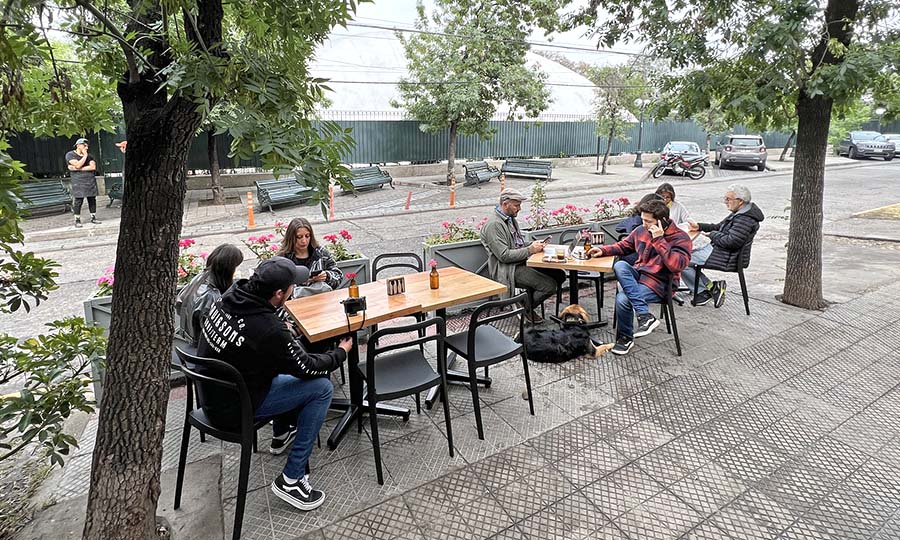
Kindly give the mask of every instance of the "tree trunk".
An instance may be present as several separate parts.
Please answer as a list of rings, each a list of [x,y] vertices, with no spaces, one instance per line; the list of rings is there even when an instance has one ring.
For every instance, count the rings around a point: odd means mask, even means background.
[[[604,155],[602,161],[601,175],[607,175],[607,164],[609,157],[611,153],[611,147],[614,137],[615,125],[612,125],[607,135],[607,144]]]
[[[706,134],[706,150],[707,158],[711,150],[711,135],[708,131]]]
[[[458,133],[458,129],[459,121],[452,121],[450,125],[449,132],[448,153],[447,174],[446,181],[449,186],[451,178],[454,174]]]
[[[207,130],[207,152],[209,164],[210,176],[210,188],[212,192],[214,204],[221,205],[225,205],[226,199],[224,189],[221,184],[220,168],[216,143],[217,139],[214,128]]]
[[[796,149],[794,161],[790,221],[785,283],[782,301],[788,304],[808,309],[823,309],[826,305],[822,291],[822,234],[825,161],[833,100],[822,94],[810,98],[802,87],[798,95],[797,110],[798,120]],[[820,66],[839,65],[844,59],[834,56],[828,41],[835,39],[846,47],[850,42],[853,30],[852,24],[845,21],[855,21],[859,6],[859,0],[829,0],[824,12],[824,30],[818,43],[811,53],[811,57],[821,59]]]
[[[792,131],[789,137],[783,148],[783,150],[779,158],[779,161],[784,161],[796,135],[796,130],[792,130]]]

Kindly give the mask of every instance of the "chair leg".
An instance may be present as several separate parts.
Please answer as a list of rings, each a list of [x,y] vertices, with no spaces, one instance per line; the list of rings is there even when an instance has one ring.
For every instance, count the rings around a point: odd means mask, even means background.
[[[693,287],[692,297],[695,298],[699,291],[699,279],[701,271],[701,268],[697,267],[695,269],[695,275]]]
[[[241,531],[247,491],[251,456],[249,449],[245,443],[242,443],[238,484],[238,491],[236,501],[233,536],[233,540],[239,540],[241,535]]]
[[[476,368],[470,363],[469,368],[470,381],[469,384],[472,397],[478,437],[480,440],[484,440],[483,425],[480,407],[479,392],[477,382]]]
[[[668,319],[671,319],[671,323],[674,336],[676,344],[677,354],[679,357],[682,356],[682,350],[678,333],[674,310],[674,304],[670,299],[667,303],[669,314]]]
[[[533,417],[535,415],[533,401],[532,388],[530,378],[530,374],[527,359],[523,353],[521,356],[523,363],[523,369],[525,378],[527,395],[529,403],[530,413]]]
[[[447,385],[446,378],[442,377],[440,392],[444,410],[445,422],[447,433],[449,454],[452,458],[455,454],[455,450],[453,444],[453,439],[450,413],[449,400],[447,394]]]
[[[201,431],[200,434],[200,441],[201,443],[205,443],[206,442],[206,438],[205,433]]]
[[[253,453],[258,453],[258,438],[257,433],[255,430],[253,434],[252,449]]]
[[[667,303],[663,302],[660,306],[660,317],[664,318],[667,326],[667,333],[670,334],[672,333],[671,328],[670,318],[667,311]]]
[[[186,459],[189,442],[190,432],[191,427],[186,418],[184,425],[181,446],[180,450],[174,503],[173,509],[179,509],[180,507],[181,497],[186,463]]]
[[[415,395],[416,411],[417,414],[421,414],[421,400],[420,393],[416,393]]]
[[[558,318],[560,313],[560,308],[562,301],[562,289],[561,285],[557,287],[556,295],[555,310],[555,314]]]
[[[748,316],[750,315],[749,304],[749,297],[748,292],[746,286],[745,275],[744,277],[743,269],[739,269],[738,274],[740,282],[742,295],[745,307],[746,315]]]
[[[602,273],[600,278],[594,281],[596,298],[597,310],[597,318],[599,321],[602,317],[603,301],[602,291],[602,287],[601,283],[603,278],[602,279]]]
[[[340,368],[341,385],[345,385],[346,383],[345,370],[343,362],[342,364],[341,362],[339,370]]]
[[[380,448],[380,444],[378,432],[377,419],[376,403],[370,396],[369,403],[369,416],[370,420],[372,441],[376,468],[377,478],[379,485],[384,485]]]
[[[605,288],[605,273],[601,272],[599,278],[599,287],[598,292],[599,300],[598,304],[600,308],[604,307],[604,297],[603,293]]]

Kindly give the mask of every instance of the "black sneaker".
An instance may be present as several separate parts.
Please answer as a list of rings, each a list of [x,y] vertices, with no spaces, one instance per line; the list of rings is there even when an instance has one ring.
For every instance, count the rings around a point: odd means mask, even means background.
[[[298,509],[306,511],[314,510],[323,504],[325,500],[325,496],[324,492],[313,489],[308,480],[308,475],[307,475],[293,483],[289,484],[285,481],[283,475],[278,475],[271,485],[271,489],[274,494],[284,501]]]
[[[297,432],[297,427],[291,427],[287,432],[276,436],[274,433],[270,444],[269,453],[275,455],[279,455],[289,448],[290,448]]]
[[[75,221],[74,227],[76,228],[80,228],[83,226],[80,218],[76,218]]]
[[[715,308],[719,308],[723,305],[725,300],[726,286],[726,281],[715,281],[714,284],[712,294],[715,300],[714,304]]]
[[[621,335],[617,340],[614,346],[610,351],[614,354],[619,355],[624,355],[630,352],[633,347],[634,343],[633,339],[628,338]]]
[[[710,302],[713,298],[712,294],[707,290],[702,290],[696,295],[692,301],[692,306],[701,306],[706,304]]]
[[[642,337],[648,335],[660,325],[659,320],[653,315],[649,313],[637,315],[638,325],[633,334],[634,337]]]
[[[97,225],[102,224],[102,221],[98,220],[96,217],[92,217],[91,222],[93,224]]]

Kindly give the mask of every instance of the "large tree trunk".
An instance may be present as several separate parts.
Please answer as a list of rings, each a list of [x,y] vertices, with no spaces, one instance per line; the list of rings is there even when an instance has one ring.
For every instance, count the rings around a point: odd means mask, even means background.
[[[195,96],[171,96],[159,90],[159,79],[145,80],[133,71],[117,85],[122,103],[129,145],[124,174],[126,181],[116,259],[116,284],[114,288],[103,397],[92,463],[91,480],[83,538],[87,540],[146,540],[155,538],[156,507],[160,492],[160,469],[168,394],[168,368],[174,332],[173,310],[179,237],[181,229],[185,191],[185,165],[193,136],[202,121]],[[221,44],[222,0],[198,0],[196,17],[199,35],[187,24],[186,36],[194,42]],[[162,12],[151,4],[132,17],[127,30],[138,34],[162,19]],[[151,61],[166,66],[168,44],[148,36],[141,44],[152,50]],[[214,47],[211,54],[222,54]]]
[[[791,147],[793,142],[796,135],[796,130],[792,130],[790,135],[784,146],[781,154],[778,161],[785,161],[786,156]]]
[[[805,89],[800,89],[797,106],[798,123],[791,203],[791,212],[783,302],[808,309],[820,309],[826,306],[822,291],[822,241],[824,170],[829,128],[833,101],[824,95],[809,97]],[[845,21],[855,21],[859,6],[859,0],[829,0],[824,12],[824,31],[810,57],[820,59],[823,66],[840,64],[843,59],[834,55],[828,41],[834,39],[846,47],[850,43],[853,29],[852,24]]]
[[[212,192],[214,204],[220,205],[224,205],[226,201],[224,189],[221,184],[220,166],[219,163],[216,143],[218,138],[215,133],[215,129],[209,129],[207,132],[207,154],[209,163],[210,177],[210,188]]]
[[[452,121],[450,125],[449,132],[448,152],[447,173],[446,181],[449,186],[451,178],[454,174],[458,133],[458,129],[459,121]]]
[[[609,157],[611,153],[611,146],[613,141],[615,130],[615,126],[616,125],[612,124],[607,135],[607,143],[604,155],[602,161],[601,174],[606,176],[607,172],[607,164]]]

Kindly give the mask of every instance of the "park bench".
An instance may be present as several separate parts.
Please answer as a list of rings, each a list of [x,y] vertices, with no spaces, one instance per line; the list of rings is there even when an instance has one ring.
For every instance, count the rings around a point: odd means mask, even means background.
[[[67,211],[71,208],[72,202],[71,196],[61,180],[50,180],[52,181],[34,182],[27,182],[22,184],[21,198],[17,198],[17,210],[25,211],[32,215],[35,210],[43,210],[61,207],[63,212]]]
[[[506,174],[536,178],[544,178],[551,181],[552,167],[552,163],[548,161],[520,159],[506,159],[500,171]]]
[[[122,202],[124,193],[124,177],[120,176],[104,175],[104,182],[106,193],[109,199],[109,202],[106,208],[110,208],[116,199]]]
[[[489,166],[485,161],[477,161],[464,164],[465,172],[465,186],[475,185],[480,187],[479,184],[489,182],[492,178],[499,177],[501,173],[496,167]]]
[[[313,188],[301,185],[297,180],[291,178],[276,179],[258,181],[254,182],[257,189],[257,199],[261,208],[268,207],[271,213],[273,206],[284,204],[301,203],[308,200],[313,196],[314,192]]]
[[[389,173],[376,166],[353,168],[349,170],[352,176],[350,183],[353,189],[343,188],[344,191],[352,191],[354,192],[370,188],[381,188],[385,184],[389,184],[394,190],[393,179]]]

